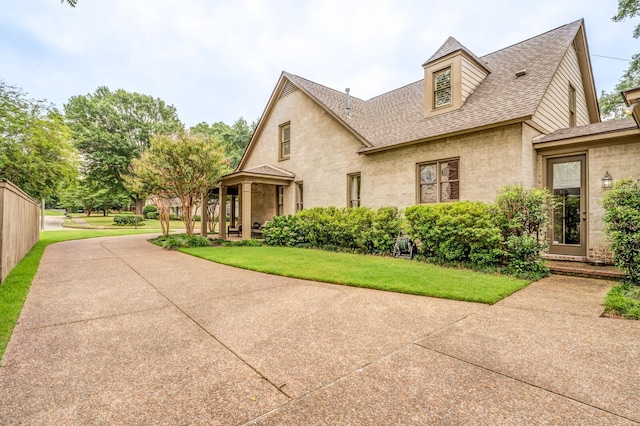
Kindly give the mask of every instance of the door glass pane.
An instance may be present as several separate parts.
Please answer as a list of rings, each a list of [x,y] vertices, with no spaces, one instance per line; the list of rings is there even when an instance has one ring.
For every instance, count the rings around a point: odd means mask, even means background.
[[[553,244],[567,244],[580,245],[580,237],[581,217],[580,213],[581,205],[581,192],[580,188],[581,178],[581,161],[573,161],[571,162],[557,163],[553,164],[553,187],[552,191],[557,205],[554,210],[553,217]]]

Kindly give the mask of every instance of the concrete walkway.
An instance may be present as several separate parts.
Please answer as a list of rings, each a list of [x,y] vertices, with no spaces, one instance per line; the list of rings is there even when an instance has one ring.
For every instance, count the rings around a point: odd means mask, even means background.
[[[540,281],[493,306],[405,295],[290,279],[230,268],[150,245],[144,235],[75,241],[48,246],[0,370],[0,424],[260,424],[581,424],[638,424],[640,420],[640,322],[600,318],[602,299],[611,282],[556,276]]]

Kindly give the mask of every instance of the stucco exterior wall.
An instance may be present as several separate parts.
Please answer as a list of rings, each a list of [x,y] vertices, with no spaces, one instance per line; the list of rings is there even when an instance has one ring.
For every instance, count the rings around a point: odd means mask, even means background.
[[[523,133],[521,124],[512,125],[394,149],[367,155],[362,170],[362,205],[374,208],[385,206],[396,206],[402,209],[417,203],[417,164],[427,162],[456,158],[460,158],[460,200],[469,200],[491,202],[495,198],[497,190],[502,186],[519,184],[528,185],[532,179],[524,174],[527,168],[532,168],[533,159],[531,153],[523,154]],[[522,166],[525,161],[527,166]]]
[[[361,171],[363,158],[357,152],[363,144],[331,116],[300,90],[298,90],[279,99],[273,109],[244,166],[244,170],[264,164],[269,164],[295,174],[295,182],[304,182],[304,207],[331,206],[343,207],[347,205],[347,174]],[[280,125],[290,123],[291,134],[290,157],[285,160],[279,160],[280,136]],[[296,196],[295,183],[285,187],[284,214],[294,214],[296,207]],[[275,214],[275,186],[265,185],[266,191],[254,185],[253,193],[272,204],[273,212]],[[258,199],[254,198],[253,205],[259,205]]]

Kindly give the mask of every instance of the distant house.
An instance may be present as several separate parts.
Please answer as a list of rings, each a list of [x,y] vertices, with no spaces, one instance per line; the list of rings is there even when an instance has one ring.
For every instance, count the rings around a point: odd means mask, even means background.
[[[600,180],[608,173],[616,179],[640,174],[640,130],[633,119],[601,123],[583,20],[579,20],[479,58],[451,36],[422,66],[425,78],[366,101],[330,88],[283,71],[238,168],[221,180],[221,195],[241,198],[239,216],[243,223],[266,222],[275,215],[292,214],[304,208],[323,206],[395,206],[402,208],[420,203],[436,203],[463,200],[493,201],[500,187],[517,184],[527,187],[549,187],[561,203],[553,216],[550,254],[578,259],[605,256],[606,241],[602,231],[603,208],[597,203],[605,191]],[[251,236],[249,227],[243,228],[243,239]]]

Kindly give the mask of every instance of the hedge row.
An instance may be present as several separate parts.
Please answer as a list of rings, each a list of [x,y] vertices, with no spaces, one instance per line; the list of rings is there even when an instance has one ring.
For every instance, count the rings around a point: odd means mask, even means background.
[[[263,231],[265,244],[283,246],[307,246],[335,250],[344,250],[375,254],[389,254],[393,252],[394,241],[398,234],[401,224],[398,208],[392,207],[387,207],[376,210],[362,207],[354,208],[341,208],[330,207],[304,210],[295,215],[278,216],[266,224]]]
[[[113,223],[114,221],[114,225],[123,226],[134,226],[132,225],[143,226],[144,224],[144,216],[140,215],[124,214],[119,214],[114,216]]]

